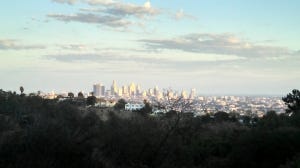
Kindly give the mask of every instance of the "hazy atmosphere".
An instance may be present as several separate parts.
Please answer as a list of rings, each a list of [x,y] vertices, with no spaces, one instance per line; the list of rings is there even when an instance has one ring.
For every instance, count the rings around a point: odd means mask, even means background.
[[[0,37],[0,88],[7,90],[18,90],[19,86],[24,86],[27,92],[41,90],[45,92],[54,91],[91,91],[94,83],[101,82],[109,86],[114,79],[121,84],[132,82],[139,83],[145,88],[157,85],[161,88],[173,88],[178,90],[196,88],[198,94],[261,94],[284,95],[300,85],[300,49],[299,42],[300,32],[299,11],[300,1],[294,0],[285,1],[277,0],[255,0],[251,1],[217,0],[204,1],[160,0],[143,1],[135,0],[36,0],[19,1],[14,0],[3,0],[0,9],[1,26]]]

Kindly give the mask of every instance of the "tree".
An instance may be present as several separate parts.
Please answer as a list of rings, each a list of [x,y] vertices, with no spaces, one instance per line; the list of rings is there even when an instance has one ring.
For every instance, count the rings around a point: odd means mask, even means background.
[[[115,104],[114,108],[118,110],[125,109],[125,104],[127,104],[127,102],[123,99],[119,99],[117,103]]]
[[[20,91],[23,96],[24,89],[23,86],[20,86]]]
[[[154,102],[153,107],[160,110],[164,110],[165,112],[166,113],[171,111],[172,113],[172,117],[166,119],[170,121],[168,121],[165,126],[165,130],[164,134],[162,134],[161,138],[158,139],[158,145],[154,148],[153,149],[152,157],[150,157],[151,162],[151,166],[149,167],[156,167],[167,159],[165,157],[161,157],[162,155],[167,156],[171,154],[171,152],[169,151],[164,151],[163,149],[168,146],[168,143],[171,138],[177,134],[180,128],[183,115],[183,114],[188,112],[193,111],[194,106],[194,102],[187,99],[184,99],[182,96],[177,98],[172,98],[170,95],[170,91],[167,90],[164,94],[166,96],[163,101],[159,102],[160,101]]]
[[[269,129],[273,129],[277,128],[283,124],[280,123],[280,119],[279,117],[276,113],[275,111],[268,111],[266,115],[265,114],[261,120],[259,120],[258,125],[259,126],[262,128],[267,129],[265,128]]]
[[[290,93],[285,97],[282,98],[282,99],[288,107],[289,108],[285,111],[289,114],[295,114],[300,113],[300,91],[296,89],[295,89],[291,91],[293,92],[291,93]]]
[[[68,94],[69,99],[70,98],[74,98],[74,93],[70,92]]]
[[[147,114],[153,113],[152,112],[152,108],[150,104],[147,100],[144,100],[143,103],[144,103],[144,107],[141,109],[137,111],[144,115]]]
[[[96,102],[96,97],[94,96],[89,96],[87,99],[87,105],[91,105],[94,106]]]
[[[78,94],[78,98],[84,98],[84,96],[82,92],[79,92]]]
[[[64,98],[64,96],[62,95],[57,95],[56,98],[59,99]]]
[[[221,122],[229,121],[229,114],[225,112],[221,111],[220,111],[216,113],[215,112],[214,117],[215,121],[220,122]]]

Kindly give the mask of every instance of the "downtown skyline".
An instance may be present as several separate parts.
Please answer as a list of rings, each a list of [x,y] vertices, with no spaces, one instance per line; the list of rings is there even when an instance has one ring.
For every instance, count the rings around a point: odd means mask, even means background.
[[[184,1],[176,0],[172,1],[108,0],[31,0],[27,1],[5,0],[1,4],[0,53],[0,88],[6,90],[18,90],[19,86],[24,86],[26,92],[34,92],[40,90],[45,92],[56,91],[90,91],[92,84],[102,80],[104,85],[108,85],[114,79],[121,83],[129,83],[133,81],[140,84],[145,88],[150,88],[157,85],[161,88],[170,88],[177,90],[196,88],[198,94],[223,95],[262,94],[271,95],[284,95],[291,90],[300,86],[300,48],[299,44],[300,24],[297,20],[300,12],[297,8],[300,2],[295,0],[284,1],[274,0],[258,1],[224,1]]]

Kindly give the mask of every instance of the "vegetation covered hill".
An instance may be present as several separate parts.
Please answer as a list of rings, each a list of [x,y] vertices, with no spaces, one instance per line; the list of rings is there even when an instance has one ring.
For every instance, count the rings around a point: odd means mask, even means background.
[[[220,167],[225,168],[252,168],[273,167],[288,168],[300,166],[300,104],[299,91],[295,90],[282,99],[288,104],[287,114],[278,115],[274,112],[270,112],[264,117],[260,119],[252,118],[243,118],[243,122],[239,122],[239,118],[221,112],[211,116],[194,117],[171,111],[166,115],[155,117],[141,111],[136,112],[129,115],[118,108],[106,110],[83,106],[69,101],[48,100],[35,95],[26,96],[22,91],[21,95],[0,90],[0,167],[11,168],[21,167],[26,168],[38,167],[53,168],[75,168],[79,167],[94,168],[112,168],[116,167],[129,168],[167,168],[171,167],[180,168],[187,167],[216,168]]]

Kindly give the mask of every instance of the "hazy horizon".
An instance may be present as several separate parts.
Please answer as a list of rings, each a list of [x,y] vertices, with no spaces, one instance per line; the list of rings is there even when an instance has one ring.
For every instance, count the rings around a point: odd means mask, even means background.
[[[300,23],[296,20],[300,13],[300,1],[294,0],[285,1],[275,0],[236,1],[230,0],[195,1],[123,0],[53,0],[29,1],[5,0],[0,7],[1,11],[0,46],[0,89],[17,91],[20,86],[24,87],[26,93],[40,91],[48,92],[53,90],[58,92],[67,91],[92,91],[92,84],[101,82],[109,88],[113,80],[117,81],[119,86],[133,82],[139,84],[145,89],[156,86],[178,90],[196,88],[198,95],[285,95],[293,89],[299,89],[300,83],[300,45],[299,41],[300,33]]]

